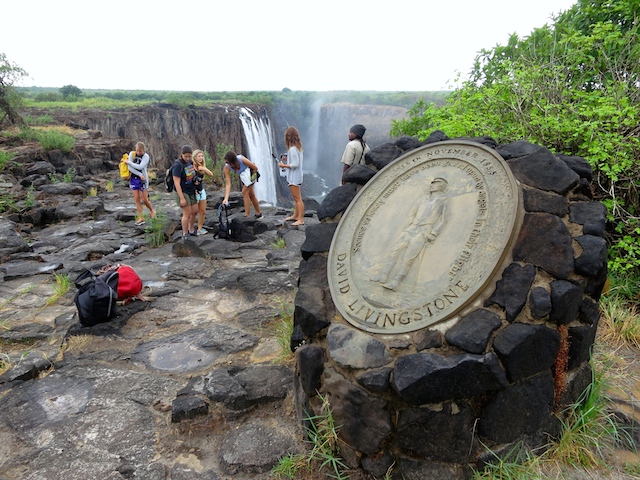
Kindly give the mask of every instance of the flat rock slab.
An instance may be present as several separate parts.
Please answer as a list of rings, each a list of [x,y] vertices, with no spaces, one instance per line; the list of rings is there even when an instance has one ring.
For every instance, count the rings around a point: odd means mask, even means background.
[[[300,453],[298,432],[280,428],[277,421],[262,419],[248,422],[224,436],[220,452],[220,463],[225,473],[232,475],[240,473],[262,473],[267,472],[274,467],[282,456],[291,453]]]

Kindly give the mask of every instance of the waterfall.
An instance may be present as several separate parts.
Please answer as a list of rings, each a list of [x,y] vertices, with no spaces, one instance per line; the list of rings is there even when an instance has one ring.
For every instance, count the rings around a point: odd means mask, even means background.
[[[273,146],[271,128],[268,117],[263,118],[258,116],[249,108],[243,107],[239,109],[240,113],[240,119],[242,123],[248,147],[248,152],[244,155],[257,166],[261,176],[259,181],[254,185],[254,190],[259,202],[276,205],[277,199],[275,183],[277,166],[272,157],[274,150]]]

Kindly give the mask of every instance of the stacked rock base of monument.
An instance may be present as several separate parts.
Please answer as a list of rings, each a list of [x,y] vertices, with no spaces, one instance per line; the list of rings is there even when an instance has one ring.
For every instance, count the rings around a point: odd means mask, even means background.
[[[296,348],[296,404],[300,421],[308,426],[313,416],[320,415],[323,401],[328,401],[335,423],[339,427],[340,455],[351,468],[361,468],[379,478],[392,470],[394,478],[467,479],[472,469],[522,451],[540,453],[560,432],[567,407],[576,403],[592,380],[590,353],[599,319],[598,301],[606,279],[605,207],[591,197],[591,168],[583,158],[552,154],[547,148],[522,141],[498,147],[489,137],[462,140],[478,143],[499,153],[517,181],[517,216],[506,252],[476,297],[446,321],[407,331],[386,333],[358,328],[341,313],[332,296],[328,267],[332,239],[345,212],[360,190],[411,150],[448,139],[443,132],[435,132],[424,143],[405,137],[370,151],[366,165],[349,168],[343,185],[329,193],[317,211],[321,223],[307,228],[295,307],[292,348]],[[393,295],[394,285],[383,285]]]

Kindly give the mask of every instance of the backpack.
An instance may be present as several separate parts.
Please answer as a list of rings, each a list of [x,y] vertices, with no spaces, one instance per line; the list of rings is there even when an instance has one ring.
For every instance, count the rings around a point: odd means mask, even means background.
[[[167,192],[171,193],[175,189],[173,177],[172,172],[172,167],[171,167],[167,169],[165,173],[165,177],[164,181]]]
[[[118,300],[126,302],[129,301],[141,293],[143,286],[142,281],[138,275],[133,269],[133,268],[127,265],[117,265],[117,271],[119,278],[117,288],[117,294]]]
[[[119,171],[121,179],[125,180],[129,180],[130,178],[130,172],[129,172],[127,163],[125,163],[129,156],[129,154],[125,153],[123,155],[119,165]]]
[[[78,289],[74,297],[74,302],[77,306],[80,323],[84,326],[91,326],[109,321],[117,315],[116,307],[118,303],[126,304],[135,298],[141,298],[142,281],[133,268],[127,265],[116,264],[103,267],[96,272],[85,270],[75,279],[75,284]]]
[[[175,164],[174,162],[174,165],[168,168],[165,173],[165,177],[164,181],[167,192],[171,192],[175,190],[175,187],[172,173],[173,167]],[[178,160],[175,161],[178,162]]]
[[[218,208],[218,215],[219,219],[218,228],[218,232],[213,236],[216,238],[230,239],[232,235],[231,223],[229,222],[228,213],[228,208],[222,204]],[[224,209],[225,214],[223,219],[222,211]]]
[[[89,270],[85,270],[75,279],[75,284],[78,289],[74,297],[74,302],[77,306],[80,323],[84,326],[92,326],[109,321],[117,315],[116,308],[118,276],[118,271],[109,272],[99,275]]]

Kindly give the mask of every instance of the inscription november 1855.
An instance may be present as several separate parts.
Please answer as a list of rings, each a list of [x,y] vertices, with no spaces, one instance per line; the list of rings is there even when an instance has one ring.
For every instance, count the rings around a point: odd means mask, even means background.
[[[330,248],[328,266],[329,285],[334,302],[340,312],[351,324],[366,331],[391,334],[413,331],[450,318],[475,298],[486,285],[498,267],[511,240],[518,208],[518,189],[514,178],[504,160],[492,150],[476,143],[464,141],[448,141],[428,145],[412,151],[385,167],[359,192],[339,223]]]

